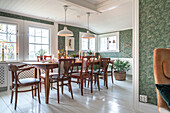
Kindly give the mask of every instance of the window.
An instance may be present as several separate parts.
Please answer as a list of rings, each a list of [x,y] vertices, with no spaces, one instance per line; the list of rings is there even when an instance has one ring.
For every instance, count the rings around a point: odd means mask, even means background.
[[[32,60],[36,60],[37,58],[37,52],[41,49],[45,50],[47,53],[45,54],[49,54],[49,49],[50,51],[49,44],[49,39],[50,33],[49,35],[50,30],[49,29],[39,28],[33,27],[29,27],[29,59]]]
[[[80,44],[79,42],[80,46],[79,44],[80,48],[78,48],[82,51],[89,51],[87,50],[95,51],[95,38],[90,39],[82,38],[82,35],[85,33],[80,32],[80,39],[79,37]]]
[[[115,33],[104,35],[99,35],[99,51],[102,52],[119,52],[119,32],[116,33]]]
[[[17,25],[12,24],[0,23],[0,41],[4,41],[5,42],[4,45],[4,60],[16,60],[16,51],[17,53],[16,49],[17,35]],[[0,60],[2,60],[2,46],[3,46],[1,42],[0,44]]]

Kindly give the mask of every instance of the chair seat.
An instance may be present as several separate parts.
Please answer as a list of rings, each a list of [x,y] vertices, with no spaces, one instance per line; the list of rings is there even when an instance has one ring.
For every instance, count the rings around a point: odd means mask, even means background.
[[[39,83],[40,82],[39,79],[35,78],[27,78],[23,79],[19,79],[19,80],[23,86],[24,85],[31,84]],[[20,83],[18,82],[17,82],[18,86]],[[15,84],[15,81],[12,83]]]
[[[60,78],[58,78],[59,76],[58,74],[51,76],[50,79],[56,79],[54,80],[59,79],[57,80],[65,79],[69,79],[68,78],[66,75],[63,79],[63,77],[65,75],[61,75],[60,74]]]
[[[58,75],[58,73],[49,73],[49,77],[50,76]],[[47,76],[45,74],[41,74],[41,77],[44,78]]]

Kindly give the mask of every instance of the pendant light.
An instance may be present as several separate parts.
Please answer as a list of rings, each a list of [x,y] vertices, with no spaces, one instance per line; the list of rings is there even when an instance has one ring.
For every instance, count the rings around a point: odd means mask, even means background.
[[[66,5],[64,5],[65,13],[65,22],[64,29],[60,31],[59,31],[57,35],[60,36],[73,36],[73,32],[67,29],[66,24],[66,12],[68,8],[68,6]]]
[[[88,28],[87,33],[86,33],[81,37],[83,38],[92,39],[90,38],[95,38],[94,34],[91,34],[89,31],[89,20],[90,12],[87,13],[87,17],[88,23],[87,21],[88,25]]]

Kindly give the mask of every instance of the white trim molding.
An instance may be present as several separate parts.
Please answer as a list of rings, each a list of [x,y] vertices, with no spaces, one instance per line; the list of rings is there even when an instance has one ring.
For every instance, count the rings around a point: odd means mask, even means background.
[[[133,11],[132,9],[133,13],[132,12],[133,16],[132,20],[133,26],[132,24],[133,28],[133,43],[132,41],[133,46],[132,50],[133,54],[133,76],[134,74],[133,79],[133,107],[135,111],[139,111],[145,113],[158,113],[157,106],[155,105],[150,104],[146,103],[143,103],[139,102],[139,0],[133,0]]]

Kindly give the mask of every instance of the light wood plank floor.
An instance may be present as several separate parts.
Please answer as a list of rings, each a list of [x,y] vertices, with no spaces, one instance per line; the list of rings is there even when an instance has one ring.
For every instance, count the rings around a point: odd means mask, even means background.
[[[63,96],[60,92],[60,104],[57,103],[57,91],[53,89],[50,93],[50,97],[49,104],[45,104],[45,96],[44,89],[42,89],[41,96],[41,104],[38,103],[38,98],[36,97],[32,100],[31,92],[21,93],[18,96],[18,103],[17,110],[14,110],[14,102],[15,98],[13,101],[13,104],[10,104],[10,92],[1,92],[0,95],[0,113],[138,113],[140,112],[135,112],[132,108],[132,84],[131,77],[129,76],[126,81],[115,81],[113,85],[109,77],[109,89],[107,89],[103,86],[103,82],[102,80],[100,81],[101,91],[99,92],[96,85],[94,85],[94,91],[91,95],[89,88],[85,88],[84,91],[84,96],[80,96],[80,90],[77,84],[73,83],[72,84],[73,92],[74,96],[74,100],[71,99],[71,95],[68,91],[67,87],[64,88],[64,92]]]

